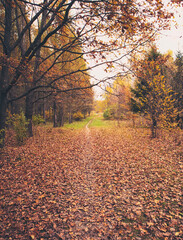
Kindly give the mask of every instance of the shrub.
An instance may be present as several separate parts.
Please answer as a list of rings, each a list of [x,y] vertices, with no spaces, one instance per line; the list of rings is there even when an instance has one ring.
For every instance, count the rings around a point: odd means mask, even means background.
[[[0,147],[3,147],[4,145],[5,129],[1,129],[0,132]]]
[[[38,125],[42,123],[45,123],[45,121],[41,115],[39,114],[37,115],[33,115],[32,119],[33,125]]]
[[[19,113],[21,114],[16,114],[13,120],[13,127],[15,131],[16,137],[18,144],[20,144],[24,143],[24,142],[27,137],[27,131],[28,121],[27,121],[23,112]]]
[[[84,116],[81,112],[77,112],[73,114],[73,119],[76,121],[81,121],[84,117]]]
[[[11,112],[9,111],[7,111],[6,125],[7,128],[9,128],[13,127],[13,124],[15,120],[16,116],[16,114],[11,114]]]
[[[108,120],[114,118],[114,110],[110,108],[109,108],[105,110],[103,114],[104,119]]]

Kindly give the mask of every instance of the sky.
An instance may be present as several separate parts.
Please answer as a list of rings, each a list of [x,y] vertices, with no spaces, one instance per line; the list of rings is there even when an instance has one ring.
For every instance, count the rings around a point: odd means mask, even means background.
[[[176,55],[177,51],[179,51],[183,52],[183,27],[180,31],[180,29],[175,29],[171,31],[163,31],[161,34],[161,38],[157,43],[158,46],[161,53],[165,53],[169,50],[172,50],[174,55]]]
[[[169,50],[172,50],[174,54],[174,56],[176,55],[177,51],[181,51],[183,54],[183,7],[178,9],[175,9],[175,17],[176,23],[173,21],[172,20],[171,28],[170,30],[162,31],[161,30],[160,37],[160,38],[157,44],[161,53],[165,53]]]

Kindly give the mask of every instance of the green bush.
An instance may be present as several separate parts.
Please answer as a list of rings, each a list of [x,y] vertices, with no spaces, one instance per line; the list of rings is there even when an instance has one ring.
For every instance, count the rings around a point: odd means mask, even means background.
[[[21,114],[16,114],[13,120],[13,127],[15,131],[16,137],[18,144],[20,144],[24,143],[24,142],[27,137],[27,131],[28,121],[27,121],[23,112],[19,113]]]
[[[16,114],[11,114],[11,112],[9,111],[7,111],[6,125],[7,128],[9,128],[13,127],[13,124],[15,120],[16,116]]]
[[[45,121],[41,115],[39,114],[37,115],[33,115],[32,119],[33,125],[38,125],[42,123],[45,123]]]
[[[81,121],[84,117],[84,116],[81,112],[77,112],[73,114],[73,119],[76,121]]]
[[[103,114],[104,119],[108,120],[114,118],[114,114],[115,114],[113,109],[109,108],[105,110]]]
[[[0,146],[4,146],[4,141],[5,133],[5,129],[1,129],[0,132]]]

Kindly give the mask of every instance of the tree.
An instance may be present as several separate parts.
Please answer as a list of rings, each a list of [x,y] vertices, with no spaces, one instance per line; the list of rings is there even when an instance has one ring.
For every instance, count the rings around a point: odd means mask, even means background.
[[[176,74],[175,74],[173,79],[171,83],[174,93],[176,101],[176,105],[178,112],[177,119],[179,123],[180,128],[183,129],[183,54],[180,52],[178,52],[176,56],[175,62],[176,68],[177,66]]]
[[[128,114],[130,109],[129,107],[130,91],[130,84],[131,80],[129,75],[125,75],[123,76],[119,74],[118,74],[115,79],[111,87],[107,87],[106,90],[105,99],[107,103],[107,108],[104,115],[105,116],[108,118],[110,118],[110,116],[118,120],[118,125],[119,123],[119,121],[123,119],[128,118]]]
[[[119,0],[102,1],[58,0],[42,0],[38,1],[28,0],[0,0],[1,18],[2,20],[0,24],[1,33],[0,38],[2,52],[0,60],[1,65],[0,82],[0,128],[1,134],[0,138],[4,139],[4,132],[7,106],[9,101],[10,102],[26,97],[26,116],[31,122],[33,107],[32,100],[35,96],[35,91],[45,92],[45,97],[52,92],[55,93],[55,86],[57,81],[61,79],[64,81],[66,77],[71,76],[77,72],[86,72],[86,69],[78,69],[73,71],[72,68],[68,72],[61,71],[54,74],[53,69],[60,63],[72,62],[77,58],[83,57],[83,54],[98,60],[101,65],[105,60],[105,56],[104,52],[111,51],[116,51],[120,49],[125,49],[130,51],[148,40],[154,33],[157,26],[154,21],[156,18],[164,27],[170,15],[165,13],[163,2],[159,0],[153,2],[146,0],[140,2],[136,0],[129,0],[125,1]],[[61,61],[62,57],[65,52],[76,55],[70,59]],[[15,88],[20,85],[24,85],[21,92],[14,97]],[[111,36],[110,41],[101,40],[100,34]],[[60,92],[70,91],[74,89],[72,86],[69,88],[60,90]],[[82,47],[82,51],[75,52],[77,46]],[[53,43],[54,38],[61,42],[55,45]],[[83,88],[85,89],[91,87],[91,84]],[[106,63],[111,65],[111,60]],[[64,37],[68,41],[62,41]],[[66,30],[70,32],[71,34],[67,34]]]
[[[95,109],[96,113],[100,113],[104,112],[106,107],[106,103],[105,100],[95,100],[94,103],[94,111]]]
[[[133,67],[135,74],[136,78],[135,87],[131,89],[132,93],[131,104],[131,108],[133,112],[140,112],[145,114],[149,116],[151,120],[151,132],[153,139],[157,134],[157,127],[169,127],[173,123],[175,119],[176,113],[172,91],[170,87],[166,83],[166,76],[163,75],[163,67],[168,59],[160,54],[154,46],[144,59],[140,60],[136,62]]]

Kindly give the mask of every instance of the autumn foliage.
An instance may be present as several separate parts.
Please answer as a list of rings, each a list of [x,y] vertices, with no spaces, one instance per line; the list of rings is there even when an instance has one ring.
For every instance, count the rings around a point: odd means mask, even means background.
[[[133,67],[136,80],[135,85],[132,89],[131,108],[133,112],[139,112],[144,114],[149,117],[151,121],[152,137],[156,137],[156,132],[157,128],[170,128],[176,126],[176,121],[177,111],[175,105],[175,101],[172,88],[168,81],[168,77],[164,69],[168,60],[169,56],[164,56],[159,53],[156,48],[152,48],[148,54],[144,58],[133,62]]]
[[[163,0],[95,0],[0,0],[0,7],[0,167],[1,185],[0,210],[1,216],[0,239],[65,240],[113,240],[127,239],[178,240],[183,238],[182,216],[182,158],[183,154],[182,143],[182,130],[175,126],[182,128],[182,78],[182,57],[180,53],[175,64],[169,56],[161,55],[156,51],[144,52],[146,44],[154,42],[157,31],[169,27],[169,21],[173,14],[167,11]],[[92,88],[98,85],[105,88],[105,101],[98,101],[97,112],[106,111],[110,116],[111,122],[99,119],[100,113],[87,119],[93,109],[94,92]],[[132,123],[138,114],[151,121],[151,128],[139,128]],[[92,74],[92,70],[102,66],[107,73],[113,70],[114,74],[103,79]],[[83,129],[73,129],[72,120],[83,120],[83,124],[87,123]],[[156,138],[149,138],[156,135],[156,130],[160,127],[163,134]],[[140,53],[145,53],[145,57],[135,58]],[[96,119],[100,122],[99,126],[92,125]],[[129,90],[133,81],[135,81],[132,92]],[[65,122],[69,123],[70,129],[63,126]],[[130,98],[133,103],[130,108]],[[105,128],[100,126],[105,122]]]
[[[108,59],[109,54],[113,53],[113,56],[121,55],[127,55],[149,40],[154,38],[155,31],[158,25],[162,29],[168,26],[169,20],[173,15],[172,13],[167,11],[162,1],[159,0],[153,1],[144,0],[140,2],[135,0],[97,1],[80,1],[72,0],[68,1],[54,0],[41,0],[37,2],[30,0],[27,1],[23,0],[10,0],[6,1],[2,0],[0,3],[1,16],[0,29],[1,34],[0,41],[0,112],[0,140],[4,142],[6,122],[6,115],[7,109],[14,113],[19,113],[22,108],[29,123],[28,128],[29,136],[33,136],[32,125],[32,116],[35,114],[42,114],[45,118],[45,111],[50,109],[51,105],[54,109],[54,122],[56,122],[56,115],[62,115],[64,107],[66,110],[68,106],[60,106],[56,103],[63,101],[57,98],[62,98],[61,93],[70,93],[68,103],[71,98],[70,95],[75,95],[75,90],[86,90],[85,95],[88,104],[88,89],[100,83],[102,79],[96,79],[92,84],[90,81],[90,73],[86,70],[90,70],[104,63],[107,69],[120,58]],[[71,115],[79,110],[71,108],[66,113]],[[92,66],[87,65],[88,62],[93,62]],[[58,114],[58,107],[60,110],[60,114]],[[93,95],[90,91],[89,96]]]

